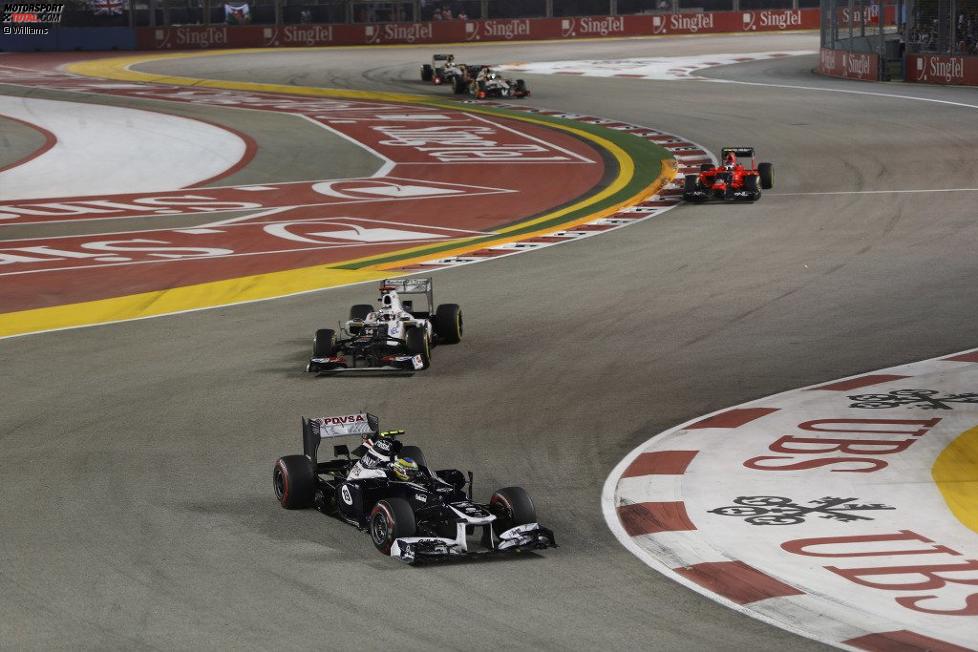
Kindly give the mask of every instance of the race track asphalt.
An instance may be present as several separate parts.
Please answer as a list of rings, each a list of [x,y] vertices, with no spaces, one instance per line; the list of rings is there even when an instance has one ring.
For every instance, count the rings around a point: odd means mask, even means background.
[[[599,495],[608,472],[628,451],[657,432],[701,414],[787,389],[975,346],[975,191],[859,194],[868,191],[978,189],[976,113],[978,90],[830,81],[813,76],[814,56],[726,66],[703,73],[711,78],[773,85],[527,76],[535,105],[631,121],[683,135],[716,151],[725,144],[750,144],[775,165],[776,188],[755,205],[685,206],[626,229],[533,253],[434,274],[436,301],[461,303],[467,327],[462,345],[435,349],[432,370],[412,378],[313,379],[302,372],[313,331],[343,318],[351,304],[373,299],[374,287],[360,286],[178,316],[4,340],[1,432],[0,639],[15,649],[491,649],[814,650],[822,646],[727,610],[659,575],[628,553],[604,526]],[[560,549],[511,559],[414,569],[377,555],[366,535],[312,512],[287,512],[276,505],[269,480],[276,456],[300,451],[299,415],[342,414],[364,408],[381,416],[383,427],[402,427],[436,467],[455,466],[475,472],[477,499],[511,483],[524,486],[535,499],[540,519],[557,533]],[[414,80],[431,48],[292,51],[205,58],[142,67],[188,75],[442,94]],[[479,48],[479,56],[491,61],[746,52],[818,47],[816,34],[784,36],[654,39]],[[884,96],[899,95],[960,103],[927,102]]]

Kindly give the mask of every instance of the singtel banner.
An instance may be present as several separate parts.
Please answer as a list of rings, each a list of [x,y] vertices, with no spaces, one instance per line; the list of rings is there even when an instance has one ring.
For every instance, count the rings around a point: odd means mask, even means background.
[[[615,16],[598,16],[522,19],[460,20],[413,23],[400,23],[263,26],[256,25],[228,26],[223,25],[137,28],[137,48],[142,49],[189,49],[422,43],[426,44],[491,41],[535,40],[680,34],[774,31],[817,29],[819,25],[819,9],[778,10]]]

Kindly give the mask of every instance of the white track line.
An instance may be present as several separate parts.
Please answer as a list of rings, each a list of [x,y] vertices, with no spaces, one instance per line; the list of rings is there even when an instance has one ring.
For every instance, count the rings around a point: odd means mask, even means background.
[[[102,105],[6,96],[0,96],[0,113],[46,129],[55,135],[58,142],[44,154],[0,174],[0,186],[4,200],[45,198],[53,195],[68,196],[160,191],[189,186],[218,175],[238,163],[246,151],[246,144],[240,137],[231,132],[204,122],[157,112]]]

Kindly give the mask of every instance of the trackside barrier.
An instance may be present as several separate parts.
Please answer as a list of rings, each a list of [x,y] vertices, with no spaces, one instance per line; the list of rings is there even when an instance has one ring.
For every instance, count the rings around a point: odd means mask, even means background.
[[[978,57],[972,56],[968,57],[960,56],[915,54],[906,55],[906,81],[911,82],[950,85],[978,85]]]
[[[276,26],[228,26],[222,25],[136,28],[136,45],[141,50],[236,48],[299,46],[406,44],[426,44],[635,36],[818,29],[820,16],[818,9],[772,9],[774,10],[646,15],[571,17],[529,19],[465,20],[413,23],[288,25]]]
[[[848,79],[872,81],[879,81],[880,60],[878,54],[872,53],[851,52],[821,48],[817,69],[820,74]]]
[[[47,35],[20,35],[4,34],[0,39],[0,51],[26,52],[39,51],[109,50],[133,50],[136,46],[136,36],[134,30],[124,27],[52,27]]]

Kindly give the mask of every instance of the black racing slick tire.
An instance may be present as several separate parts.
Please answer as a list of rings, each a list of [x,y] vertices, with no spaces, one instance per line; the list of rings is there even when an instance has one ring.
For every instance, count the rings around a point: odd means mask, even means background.
[[[334,355],[335,351],[335,331],[331,329],[320,329],[316,331],[313,346],[313,357],[328,357]]]
[[[389,555],[394,542],[397,538],[414,536],[416,532],[416,524],[414,514],[409,504],[405,499],[395,497],[379,501],[374,507],[370,514],[369,521],[369,530],[372,541],[377,549],[383,554]]]
[[[427,461],[422,449],[416,446],[403,446],[397,455],[401,458],[409,458],[414,460],[419,466],[428,467]]]
[[[536,522],[536,510],[529,495],[522,487],[514,486],[500,489],[494,493],[490,500],[489,505],[497,515],[499,524],[498,532],[502,532],[516,526]]]
[[[743,180],[743,190],[751,193],[750,201],[755,201],[760,197],[761,193],[760,189],[758,187],[758,176],[746,176]]]
[[[455,344],[461,341],[463,333],[463,321],[462,312],[458,304],[442,304],[437,307],[433,322],[434,330],[440,344]]]
[[[281,506],[287,509],[299,509],[311,506],[313,502],[315,490],[315,472],[311,460],[303,455],[290,455],[279,458],[276,462],[273,471],[273,488],[276,496]]]
[[[705,172],[713,170],[715,168],[714,164],[710,163],[703,163],[705,164],[701,164],[700,168],[701,172]]]
[[[373,311],[373,307],[369,304],[356,304],[351,307],[349,315],[349,320],[364,320],[369,313]]]
[[[699,181],[699,174],[687,174],[684,178],[684,192],[688,193],[694,191],[698,189]]]
[[[421,68],[421,81],[432,81],[434,74],[433,67],[429,64],[424,64]]]
[[[468,85],[466,81],[460,75],[456,75],[453,79],[453,90],[454,94],[458,95],[462,95],[468,93]]]
[[[761,184],[761,188],[766,190],[773,188],[773,165],[770,163],[763,162],[758,164],[758,170]]]
[[[427,369],[430,365],[430,351],[428,339],[423,328],[412,327],[407,330],[405,335],[405,339],[409,352],[413,355],[420,355],[422,360],[422,369]]]

